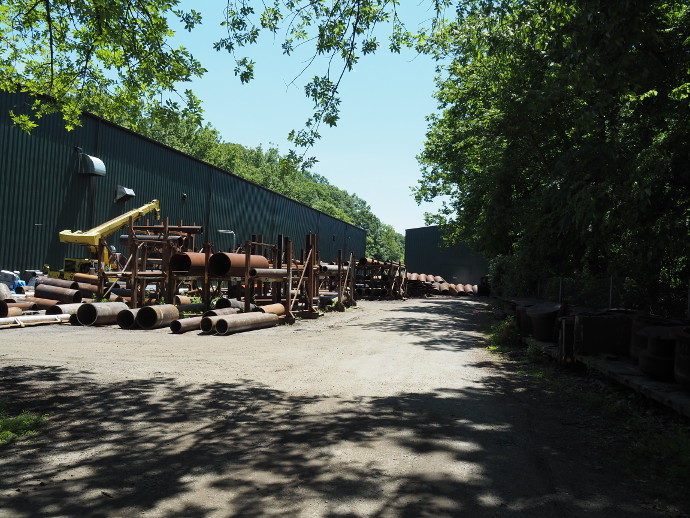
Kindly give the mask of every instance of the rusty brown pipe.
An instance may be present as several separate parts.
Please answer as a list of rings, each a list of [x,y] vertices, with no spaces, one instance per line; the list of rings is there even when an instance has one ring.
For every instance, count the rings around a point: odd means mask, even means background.
[[[59,287],[69,289],[75,289],[75,281],[53,278],[45,276],[37,277],[36,278],[35,286],[37,290],[39,286],[43,285],[47,285]]]
[[[82,295],[80,291],[47,284],[41,284],[36,287],[35,296],[38,298],[51,299],[66,303],[79,303],[82,299]]]
[[[206,304],[202,303],[192,303],[186,304],[175,305],[180,313],[185,312],[189,312],[198,313],[202,312],[206,310]]]
[[[21,308],[17,307],[9,306],[4,301],[0,301],[0,318],[12,317],[20,315],[24,312]]]
[[[39,308],[38,307],[35,303],[31,302],[8,302],[7,300],[3,301],[6,303],[8,307],[16,307],[21,309],[24,311],[28,310],[31,311],[36,310]]]
[[[240,308],[234,307],[227,307],[229,308],[224,308],[206,311],[203,315],[205,317],[219,316],[224,315],[228,315],[240,313]]]
[[[275,304],[270,304],[263,306],[258,306],[257,309],[260,312],[265,313],[269,313],[277,315],[281,315],[285,313],[285,306],[281,303],[273,303]]]
[[[186,253],[178,253],[173,255],[170,260],[169,266],[171,271],[178,274],[186,274],[192,276],[203,275],[205,266],[205,253],[197,252],[188,252]]]
[[[40,310],[44,310],[50,307],[58,304],[58,300],[40,298],[34,297],[26,297],[24,300],[28,302],[32,302],[36,304],[37,308]]]
[[[459,291],[458,290],[454,284],[450,284],[448,285],[449,289],[449,293],[454,296],[458,296],[459,295]]]
[[[261,278],[262,279],[276,279],[281,280],[287,277],[288,273],[286,269],[257,268],[251,268],[249,271],[249,276],[255,279]]]
[[[85,296],[89,296],[86,294],[93,294],[97,293],[98,289],[97,285],[87,283],[75,282],[76,286],[73,286],[72,289],[77,289]]]
[[[93,284],[97,285],[99,280],[97,275],[84,274],[80,273],[75,273],[73,276],[73,281],[80,283]]]
[[[474,293],[472,285],[468,284],[466,284],[463,286],[464,292],[468,295],[474,295]]]
[[[184,304],[191,304],[193,300],[189,297],[181,295],[175,295],[173,303],[177,306]]]
[[[212,277],[217,277],[221,278],[228,277],[240,277],[244,276],[246,261],[246,255],[244,254],[219,252],[212,255],[209,260],[209,272]],[[260,255],[250,255],[249,260],[249,268],[269,268],[269,264],[268,259]]]
[[[174,320],[179,319],[180,312],[177,307],[171,304],[166,304],[164,305],[148,306],[140,308],[136,315],[136,322],[139,327],[146,330],[169,326],[170,323]]]
[[[121,302],[107,302],[103,303],[85,303],[77,312],[77,319],[81,325],[85,326],[100,325],[111,325],[117,323],[117,316],[120,311],[129,309],[125,303]]]
[[[170,328],[172,333],[179,334],[194,330],[199,330],[201,322],[203,317],[195,317],[191,318],[178,319],[174,320],[170,323]]]
[[[270,313],[250,313],[229,317],[216,317],[221,319],[215,323],[215,329],[217,334],[222,336],[239,332],[271,327],[275,326],[279,323],[279,319],[278,315]]]
[[[65,314],[70,314],[68,315],[76,314],[78,310],[82,305],[82,303],[75,303],[71,304],[60,304],[52,306],[46,309],[46,315]]]
[[[440,289],[441,294],[449,294],[450,291],[449,284],[445,282],[441,282],[439,286],[439,291]]]
[[[244,303],[235,299],[229,299],[224,297],[218,299],[215,304],[215,309],[222,309],[231,307],[240,309],[241,313],[244,309]],[[255,311],[256,305],[252,303],[250,305],[250,311]]]
[[[211,333],[215,331],[216,324],[220,319],[227,318],[237,318],[241,315],[237,314],[230,315],[204,316],[201,321],[200,326],[201,331],[205,333]]]
[[[116,321],[120,328],[127,330],[136,329],[138,326],[136,320],[137,313],[143,308],[138,308],[134,309],[128,309],[120,311],[117,315]]]

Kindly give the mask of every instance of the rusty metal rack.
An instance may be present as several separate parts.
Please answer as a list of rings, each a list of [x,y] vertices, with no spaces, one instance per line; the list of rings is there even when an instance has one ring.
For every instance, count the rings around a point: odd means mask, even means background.
[[[319,287],[319,301],[320,305],[325,306],[333,304],[334,309],[338,311],[344,311],[346,307],[356,305],[355,296],[355,280],[356,262],[352,252],[347,262],[343,262],[343,254],[342,250],[338,250],[338,258],[337,262],[329,264],[321,264],[319,275],[320,282]]]
[[[356,285],[356,293],[358,298],[385,299],[403,299],[407,298],[407,276],[406,265],[392,261],[380,261],[368,258],[362,258],[357,262]]]

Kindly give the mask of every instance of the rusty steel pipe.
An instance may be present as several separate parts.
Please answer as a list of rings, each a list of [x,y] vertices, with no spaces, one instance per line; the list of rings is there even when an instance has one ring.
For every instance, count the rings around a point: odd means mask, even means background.
[[[194,330],[199,330],[201,322],[203,317],[195,317],[191,318],[178,319],[174,320],[170,323],[170,328],[172,333],[179,334]]]
[[[249,313],[230,317],[215,317],[220,319],[215,324],[216,334],[222,336],[240,332],[276,326],[279,322],[278,315],[270,313]]]
[[[445,294],[445,295],[449,294],[450,290],[449,284],[445,282],[441,282],[439,288],[441,294]]]
[[[233,314],[229,315],[205,316],[201,319],[200,327],[201,331],[205,333],[210,333],[214,332],[217,322],[225,318],[238,318],[241,314]]]
[[[454,284],[450,284],[448,285],[449,289],[449,293],[454,296],[458,296],[459,295],[459,291],[455,285]]]
[[[18,294],[32,294],[34,291],[34,287],[22,286],[16,286],[15,289],[15,293]]]
[[[72,289],[76,289],[80,291],[85,297],[87,293],[93,294],[97,293],[98,289],[97,285],[86,283],[76,282]]]
[[[189,297],[181,295],[175,295],[174,297],[173,304],[177,306],[185,304],[190,304],[193,302],[192,301],[191,297]]]
[[[277,315],[281,315],[285,313],[285,306],[281,303],[273,303],[275,304],[270,304],[263,306],[257,306],[257,310],[262,313],[269,313]]]
[[[171,304],[166,304],[164,305],[147,306],[140,308],[136,315],[136,322],[139,327],[146,330],[169,326],[172,321],[179,319],[180,313],[177,307]]]
[[[93,284],[97,285],[99,280],[97,275],[84,274],[80,273],[75,273],[73,276],[73,281],[80,283]]]
[[[120,328],[127,330],[136,329],[138,326],[136,321],[136,317],[141,308],[134,309],[128,309],[118,312],[117,316],[116,321]]]
[[[286,269],[257,268],[251,268],[249,271],[250,278],[257,279],[257,278],[266,279],[276,279],[281,280],[287,277],[288,273]]]
[[[434,282],[436,282],[440,284],[444,283],[446,281],[440,276],[433,276]]]
[[[186,253],[178,253],[173,255],[170,260],[169,266],[171,271],[178,274],[184,274],[192,276],[203,275],[205,267],[205,253],[201,252],[188,252]]]
[[[240,309],[240,313],[244,311],[244,303],[235,299],[221,298],[216,301],[215,309],[222,309],[231,307]],[[257,306],[253,303],[250,303],[250,311],[255,311]]]
[[[80,291],[73,289],[64,288],[48,284],[41,284],[36,287],[35,296],[38,298],[51,299],[66,303],[77,303],[82,301],[82,295]]]
[[[32,302],[36,304],[37,308],[40,310],[44,310],[52,306],[57,305],[59,301],[51,299],[47,299],[34,297],[29,297],[27,296],[24,300],[28,302]]]
[[[3,302],[9,307],[17,307],[25,311],[33,311],[38,309],[37,303],[23,301],[21,302],[9,302],[6,300]]]
[[[474,295],[474,293],[473,286],[470,284],[465,284],[463,287],[464,290],[467,295]]]
[[[23,311],[20,307],[9,307],[3,302],[5,301],[0,301],[0,318],[14,317],[17,316],[22,315]]]
[[[78,310],[83,304],[81,303],[74,303],[72,304],[60,304],[52,306],[46,309],[46,315],[65,314],[71,315],[76,314]]]
[[[209,272],[212,277],[244,277],[247,260],[245,254],[220,252],[212,255],[209,260]],[[249,268],[269,269],[269,264],[268,259],[260,255],[249,255]]]
[[[334,274],[338,272],[338,265],[321,265],[320,267],[320,271],[326,273],[330,273]],[[349,267],[348,266],[347,264],[343,264],[342,267],[342,271],[347,271]]]
[[[117,316],[120,311],[129,309],[125,303],[121,302],[107,302],[103,303],[85,303],[77,312],[77,319],[81,325],[85,326],[100,325],[111,325],[117,323]]]
[[[39,286],[43,285],[47,285],[59,287],[67,289],[75,289],[76,282],[68,280],[62,279],[58,279],[45,276],[36,277],[35,287],[37,290]]]
[[[206,311],[203,315],[205,317],[219,316],[226,315],[236,314],[241,312],[240,308],[232,307],[218,309]]]
[[[415,273],[410,273],[408,279],[412,282],[417,282],[420,280],[419,276],[420,278],[419,274]]]

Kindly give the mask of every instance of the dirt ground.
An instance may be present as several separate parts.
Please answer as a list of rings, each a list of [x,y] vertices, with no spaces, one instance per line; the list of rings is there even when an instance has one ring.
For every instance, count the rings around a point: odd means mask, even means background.
[[[116,327],[84,328],[59,325],[0,331],[0,398],[12,411],[26,409],[50,416],[40,438],[0,447],[0,517],[245,517],[441,517],[445,516],[566,517],[648,517],[669,515],[657,495],[648,494],[639,478],[606,459],[606,452],[592,447],[588,430],[592,417],[571,408],[505,368],[505,361],[486,351],[487,309],[483,300],[441,298],[388,302],[363,302],[355,309],[288,326],[223,337],[196,334],[172,335],[168,330],[125,331]]]

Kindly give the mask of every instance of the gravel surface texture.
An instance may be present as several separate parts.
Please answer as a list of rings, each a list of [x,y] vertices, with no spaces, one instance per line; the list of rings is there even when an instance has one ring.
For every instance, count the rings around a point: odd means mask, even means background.
[[[386,302],[362,302],[358,308],[286,326],[222,337],[189,333],[174,336],[169,330],[125,331],[116,327],[84,328],[63,324],[0,331],[0,397],[9,409],[48,413],[49,419],[39,438],[0,446],[0,517],[308,517],[541,517],[665,517],[629,475],[618,471],[589,446],[587,416],[575,413],[503,367],[505,361],[485,351],[489,312],[483,300],[438,297]]]

